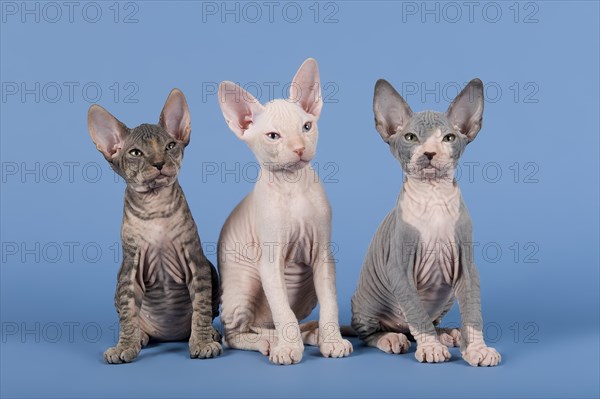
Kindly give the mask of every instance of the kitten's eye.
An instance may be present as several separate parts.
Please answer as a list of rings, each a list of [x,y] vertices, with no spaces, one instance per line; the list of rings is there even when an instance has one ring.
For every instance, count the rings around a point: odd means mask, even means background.
[[[174,148],[176,145],[176,143],[175,142],[171,142],[166,146],[166,150],[170,150]]]
[[[415,134],[411,133],[406,133],[404,136],[405,140],[411,142],[417,141],[417,136]]]
[[[135,157],[139,157],[143,155],[143,153],[138,149],[133,149],[129,151],[129,154]]]
[[[279,139],[281,137],[278,133],[274,132],[270,132],[266,134],[266,135],[269,139],[274,141]]]
[[[453,134],[447,134],[447,135],[443,137],[443,141],[446,142],[454,142],[456,138],[457,137]]]
[[[303,132],[307,132],[310,131],[311,127],[312,127],[312,123],[310,122],[306,122],[303,126]]]

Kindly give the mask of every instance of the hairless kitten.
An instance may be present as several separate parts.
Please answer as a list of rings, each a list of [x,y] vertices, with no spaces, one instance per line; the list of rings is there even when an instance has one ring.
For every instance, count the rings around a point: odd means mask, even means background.
[[[220,335],[212,326],[212,319],[218,315],[219,291],[216,270],[203,253],[196,226],[177,178],[183,157],[184,149],[189,143],[191,130],[189,110],[183,93],[175,88],[166,101],[158,124],[143,124],[131,130],[100,106],[92,104],[88,113],[88,127],[94,142],[111,166],[127,183],[122,228],[123,261],[118,274],[115,303],[120,323],[118,344],[104,352],[104,359],[109,363],[132,362],[151,337],[160,340],[179,340],[188,339],[191,358],[211,358],[221,354]]]
[[[484,105],[482,81],[474,78],[452,103],[446,113],[428,111],[413,113],[405,101],[387,81],[379,80],[375,86],[374,109],[376,128],[394,156],[400,163],[405,174],[404,182],[397,204],[380,225],[371,243],[364,262],[357,289],[352,299],[352,326],[364,343],[390,353],[405,353],[411,345],[406,334],[411,334],[417,342],[416,357],[419,362],[445,362],[451,357],[446,346],[460,346],[463,358],[473,366],[495,366],[502,360],[498,352],[485,344],[482,332],[479,277],[473,258],[472,224],[454,176],[455,167],[467,144],[474,140],[481,126]],[[463,330],[437,328],[442,318],[453,305],[456,295],[463,322]]]
[[[322,107],[318,67],[315,60],[308,58],[300,68],[292,81],[289,99],[278,99],[262,105],[248,93],[232,82],[220,83],[219,100],[225,118],[231,130],[250,147],[261,165],[261,174],[253,190],[233,211],[223,227],[219,241],[218,264],[222,287],[222,321],[224,326],[226,343],[233,348],[258,351],[269,356],[270,361],[277,364],[292,364],[300,362],[305,344],[318,345],[324,357],[346,357],[353,351],[350,342],[342,338],[339,327],[335,280],[335,264],[330,252],[331,209],[323,188],[309,163],[315,155],[318,134],[317,123]],[[299,325],[298,321],[308,317],[318,300],[320,304],[320,320]]]

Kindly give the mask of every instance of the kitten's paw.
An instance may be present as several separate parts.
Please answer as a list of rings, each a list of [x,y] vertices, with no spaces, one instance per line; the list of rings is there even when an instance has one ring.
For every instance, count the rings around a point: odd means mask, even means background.
[[[438,339],[440,342],[448,347],[459,347],[461,342],[461,333],[459,329],[453,328],[436,328]]]
[[[411,345],[410,341],[408,339],[405,334],[399,333],[391,333],[391,332],[383,335],[378,339],[377,344],[377,348],[387,353],[396,354],[401,354],[407,352]]]
[[[141,347],[131,346],[118,345],[110,348],[104,352],[104,358],[107,363],[112,364],[128,363],[134,360],[138,355],[140,351]]]
[[[462,352],[462,356],[464,360],[468,362],[470,365],[475,367],[480,366],[494,366],[498,365],[501,361],[501,356],[493,347],[487,347],[484,343],[478,344],[471,344]]]
[[[285,343],[280,343],[270,349],[269,354],[269,360],[273,363],[281,365],[287,365],[299,363],[301,361],[303,354],[304,346],[302,342],[296,343],[287,343],[283,342]]]
[[[141,335],[140,343],[142,348],[146,346],[147,346],[148,342],[149,342],[150,336],[144,332],[142,330]]]
[[[325,342],[321,343],[319,346],[320,351],[324,357],[329,358],[337,358],[346,357],[350,355],[353,351],[353,347],[349,340],[343,339],[340,334],[339,338],[329,339]]]
[[[189,344],[189,352],[191,358],[197,358],[202,359],[213,358],[218,356],[222,354],[222,347],[219,342],[209,341],[198,341],[194,339],[190,339]]]
[[[441,343],[436,341],[437,342],[430,342],[418,344],[415,356],[419,362],[436,363],[448,361],[451,357],[450,353],[447,347]]]

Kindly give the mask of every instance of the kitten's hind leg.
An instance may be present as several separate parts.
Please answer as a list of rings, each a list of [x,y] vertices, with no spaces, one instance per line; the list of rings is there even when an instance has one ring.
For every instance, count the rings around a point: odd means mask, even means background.
[[[352,318],[352,328],[366,345],[377,348],[387,353],[400,354],[407,352],[411,345],[410,341],[406,335],[400,332],[395,332],[383,331],[380,323],[377,318],[370,317],[366,317],[355,311]]]
[[[232,332],[228,333],[226,340],[227,345],[236,349],[258,351],[264,355],[269,355],[269,350],[273,343],[276,343],[279,338],[275,329],[251,327],[252,331],[246,332]],[[300,329],[302,337],[303,343],[307,345],[318,346],[318,321],[311,321],[306,323],[300,324]]]
[[[146,333],[143,331],[141,331],[141,335],[140,342],[142,348],[146,347],[150,339],[150,336]]]
[[[230,347],[236,349],[253,351],[257,351],[266,356],[268,356],[270,351],[271,343],[269,339],[269,333],[262,329],[260,329],[255,332],[228,332],[225,339],[226,344]],[[274,330],[270,331],[274,334]]]
[[[411,345],[410,341],[406,335],[402,333],[388,332],[379,332],[375,333],[363,340],[367,345],[375,347],[386,353],[395,354],[402,354],[407,352]]]
[[[299,325],[301,333],[303,343],[306,345],[315,346],[319,346],[318,340],[319,336],[318,321],[313,320]]]
[[[460,329],[454,328],[440,328],[436,327],[437,336],[440,342],[448,347],[460,347],[461,339],[461,334]]]

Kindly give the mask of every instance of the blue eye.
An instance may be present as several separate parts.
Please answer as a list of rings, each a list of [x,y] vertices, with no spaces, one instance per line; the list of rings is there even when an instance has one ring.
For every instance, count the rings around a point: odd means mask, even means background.
[[[311,127],[312,127],[312,123],[310,122],[306,122],[303,126],[303,132],[307,132],[310,131]]]
[[[278,133],[274,132],[270,132],[266,134],[266,135],[269,139],[274,141],[279,139],[281,137]]]
[[[143,155],[143,153],[138,149],[133,149],[129,151],[129,154],[135,157],[139,157]]]

